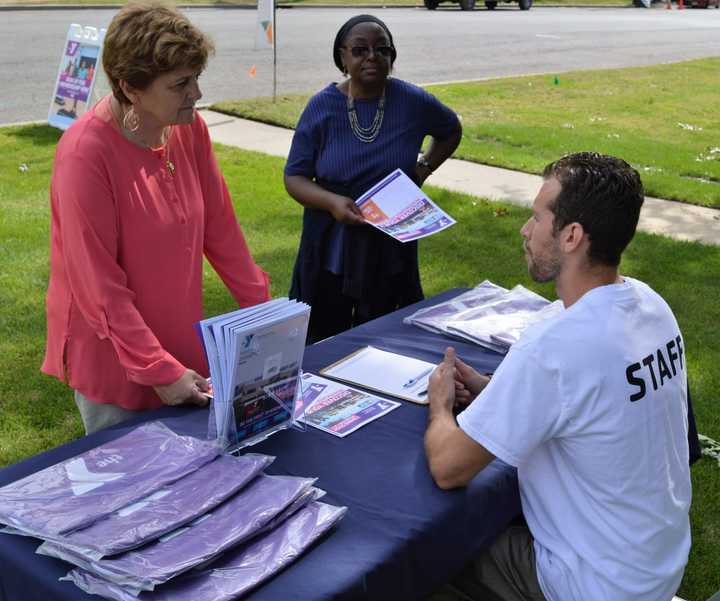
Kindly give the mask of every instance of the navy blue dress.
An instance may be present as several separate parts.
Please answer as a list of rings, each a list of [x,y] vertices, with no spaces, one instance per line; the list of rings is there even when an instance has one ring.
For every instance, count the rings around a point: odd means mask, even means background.
[[[459,122],[455,113],[423,89],[398,79],[389,78],[387,82],[384,120],[378,137],[371,143],[361,142],[351,131],[347,111],[347,97],[332,83],[311,98],[298,122],[285,170],[287,176],[305,176],[329,191],[355,199],[395,169],[400,168],[411,178],[415,178],[415,166],[424,137],[429,135],[440,140],[448,138],[458,130]],[[368,225],[350,226],[337,223],[328,211],[305,208],[303,218],[303,229],[289,297],[299,299],[313,306],[309,340],[317,340],[422,299],[417,253],[417,242],[401,243]],[[355,105],[360,125],[366,127],[373,121],[380,99],[355,100]]]

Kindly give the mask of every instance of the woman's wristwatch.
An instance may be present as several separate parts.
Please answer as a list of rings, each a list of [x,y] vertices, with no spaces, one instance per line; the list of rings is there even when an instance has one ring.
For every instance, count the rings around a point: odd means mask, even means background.
[[[423,155],[421,155],[418,159],[416,165],[417,167],[421,167],[426,168],[429,174],[433,173],[434,170],[427,158]]]

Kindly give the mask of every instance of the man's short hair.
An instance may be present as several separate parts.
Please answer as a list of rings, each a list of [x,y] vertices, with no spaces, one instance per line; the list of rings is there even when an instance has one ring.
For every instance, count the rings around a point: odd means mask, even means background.
[[[590,152],[582,152],[568,155],[547,165],[543,172],[543,179],[554,177],[561,183],[561,189],[552,208],[554,216],[553,228],[556,233],[570,223],[578,222],[588,235],[590,245],[588,255],[591,262],[615,266],[619,265],[622,253],[634,236],[644,198],[643,186],[638,172],[622,159]]]

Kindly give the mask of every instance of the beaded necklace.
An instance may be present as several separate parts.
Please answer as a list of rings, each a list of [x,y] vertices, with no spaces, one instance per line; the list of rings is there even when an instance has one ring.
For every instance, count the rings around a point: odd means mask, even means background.
[[[375,115],[373,120],[369,127],[365,128],[360,125],[358,118],[353,96],[348,85],[347,104],[347,111],[351,130],[357,139],[364,143],[372,143],[378,136],[383,123],[385,102],[385,87],[383,89]]]

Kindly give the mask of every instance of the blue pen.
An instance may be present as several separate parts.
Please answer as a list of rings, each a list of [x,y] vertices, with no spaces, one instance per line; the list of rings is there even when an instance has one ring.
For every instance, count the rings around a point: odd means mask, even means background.
[[[404,384],[403,383],[403,388],[408,388],[412,386],[422,379],[425,376],[429,374],[434,370],[434,366],[424,370],[420,373],[414,377],[410,379]]]

